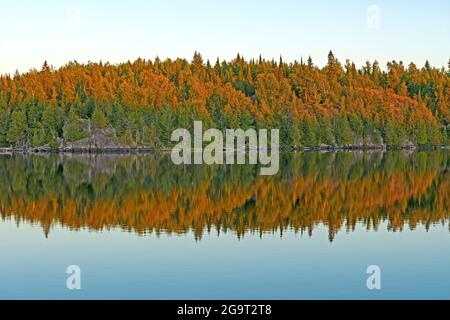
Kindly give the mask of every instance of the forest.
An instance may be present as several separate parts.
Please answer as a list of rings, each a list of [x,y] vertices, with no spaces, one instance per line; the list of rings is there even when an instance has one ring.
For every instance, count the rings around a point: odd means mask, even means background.
[[[197,51],[190,62],[185,59],[147,60],[142,59],[115,65],[103,62],[82,64],[75,61],[57,69],[45,62],[40,70],[31,70],[26,73],[0,76],[0,147],[58,149],[65,145],[79,141],[87,141],[99,133],[119,145],[133,147],[166,148],[171,146],[170,135],[177,128],[192,129],[194,120],[203,121],[205,127],[223,129],[248,128],[280,129],[280,139],[284,147],[349,146],[437,146],[448,145],[450,141],[450,60],[448,69],[432,67],[428,62],[422,67],[395,61],[389,62],[384,71],[376,60],[360,68],[348,60],[343,65],[330,50],[327,64],[322,69],[315,65],[312,58],[288,63],[281,58],[277,61],[262,58],[247,60],[238,54],[233,61],[205,61]]]

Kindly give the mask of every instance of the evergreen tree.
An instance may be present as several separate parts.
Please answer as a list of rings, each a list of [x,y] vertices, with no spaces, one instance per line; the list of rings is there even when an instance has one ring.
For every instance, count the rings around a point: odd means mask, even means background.
[[[334,131],[336,144],[339,146],[350,145],[348,144],[353,144],[353,134],[351,130],[346,116],[344,115],[338,115],[334,120]]]
[[[45,62],[41,70],[11,76],[0,76],[0,145],[25,144],[37,145],[51,141],[56,146],[63,137],[73,140],[88,136],[88,121],[92,120],[93,128],[111,128],[115,137],[139,146],[147,141],[167,145],[172,131],[180,126],[191,130],[194,120],[203,120],[205,128],[216,127],[223,130],[227,128],[270,128],[281,129],[284,144],[315,146],[319,144],[347,144],[355,142],[369,144],[387,143],[399,146],[407,141],[423,145],[448,143],[448,126],[450,122],[450,74],[446,68],[435,68],[428,63],[421,69],[411,62],[406,69],[402,62],[390,61],[387,72],[382,70],[376,61],[358,69],[352,61],[346,61],[345,72],[331,50],[325,68],[315,67],[310,56],[306,64],[262,59],[246,61],[240,54],[230,62],[217,60],[213,68],[197,51],[190,63],[184,59],[146,61],[141,59],[116,65],[91,63],[84,65],[73,62],[55,71]],[[25,124],[21,122],[25,114]]]
[[[42,116],[42,123],[46,133],[48,139],[54,138],[62,136],[63,132],[64,122],[64,115],[63,111],[59,108],[51,106],[46,106]]]
[[[334,141],[332,125],[331,122],[328,117],[320,117],[319,119],[319,123],[320,129],[318,130],[319,134],[318,143],[323,144],[330,146],[334,145],[335,141]]]
[[[104,129],[108,127],[107,120],[105,114],[101,111],[99,107],[96,107],[92,115],[92,120],[93,126],[97,129]]]
[[[31,131],[31,147],[41,147],[49,143],[50,141],[49,137],[46,133],[44,126],[40,123],[34,128],[30,129]]]
[[[4,147],[8,145],[8,134],[10,122],[10,116],[8,111],[6,107],[6,105],[0,105],[0,147]]]
[[[28,124],[28,128],[33,129],[39,127],[42,123],[42,119],[44,108],[39,102],[34,102],[36,103],[31,103],[31,104],[28,109],[27,118]]]
[[[318,144],[316,125],[315,121],[311,119],[306,118],[303,120],[302,131],[302,136],[303,141],[301,141],[303,146],[313,147],[318,145],[319,143]]]
[[[159,112],[158,117],[158,133],[159,139],[164,145],[164,146],[168,147],[172,145],[171,139],[171,135],[172,133],[175,129],[176,119],[173,112],[170,108],[171,107],[165,107]]]
[[[72,108],[69,113],[68,120],[67,120],[65,125],[64,126],[63,133],[64,139],[68,142],[75,142],[83,139],[88,137],[88,135],[85,131],[85,127],[83,122],[81,118],[77,115],[74,109]]]
[[[240,129],[241,127],[244,131],[245,130],[252,128],[255,128],[255,120],[252,114],[249,110],[245,110],[242,114],[240,120]]]
[[[8,134],[8,142],[16,147],[20,147],[25,146],[26,142],[27,134],[27,120],[26,115],[24,111],[17,110],[12,112],[11,119],[11,123]]]

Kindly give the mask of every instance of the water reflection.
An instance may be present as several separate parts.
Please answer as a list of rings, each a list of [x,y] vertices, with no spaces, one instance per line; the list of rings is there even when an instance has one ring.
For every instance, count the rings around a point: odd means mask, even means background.
[[[261,177],[256,166],[198,166],[176,167],[167,156],[67,155],[0,156],[0,211],[3,219],[13,218],[19,223],[23,221],[41,225],[47,237],[54,226],[59,224],[72,229],[107,230],[117,228],[140,234],[155,233],[184,234],[192,230],[198,240],[207,232],[232,232],[241,237],[248,233],[282,232],[287,229],[311,235],[318,224],[325,224],[329,230],[329,240],[333,241],[338,232],[350,232],[361,222],[369,229],[376,229],[385,221],[390,231],[400,231],[407,227],[413,229],[420,223],[428,228],[434,224],[447,224],[450,217],[450,205],[449,152],[419,152],[411,153],[399,152],[377,153],[308,153],[284,155],[280,165],[280,173],[273,177]]]

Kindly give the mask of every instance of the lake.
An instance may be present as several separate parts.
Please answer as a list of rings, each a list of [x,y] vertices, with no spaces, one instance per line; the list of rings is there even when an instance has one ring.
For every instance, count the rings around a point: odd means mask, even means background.
[[[280,164],[280,172],[274,177],[260,176],[258,166],[174,166],[167,155],[0,155],[0,299],[331,299],[450,299],[450,151],[389,152],[319,152],[283,154]],[[81,290],[68,290],[66,269],[73,264],[81,268]],[[367,268],[373,265],[381,268],[381,290],[369,290]]]

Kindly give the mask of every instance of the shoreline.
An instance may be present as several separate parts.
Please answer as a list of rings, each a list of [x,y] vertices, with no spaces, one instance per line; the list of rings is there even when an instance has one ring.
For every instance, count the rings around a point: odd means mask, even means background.
[[[106,148],[102,149],[78,148],[50,149],[46,149],[32,148],[28,149],[20,148],[0,148],[0,154],[154,154],[158,152],[152,148],[143,148]]]
[[[171,149],[157,149],[145,147],[131,148],[128,148],[63,148],[59,149],[37,148],[0,148],[0,155],[21,154],[154,154],[167,152],[171,152]],[[284,147],[280,148],[280,152],[313,152],[358,151],[378,151],[382,152],[389,151],[398,151],[403,150],[407,151],[434,150],[450,150],[450,146],[317,146],[315,147]],[[230,150],[223,150],[226,152]]]

